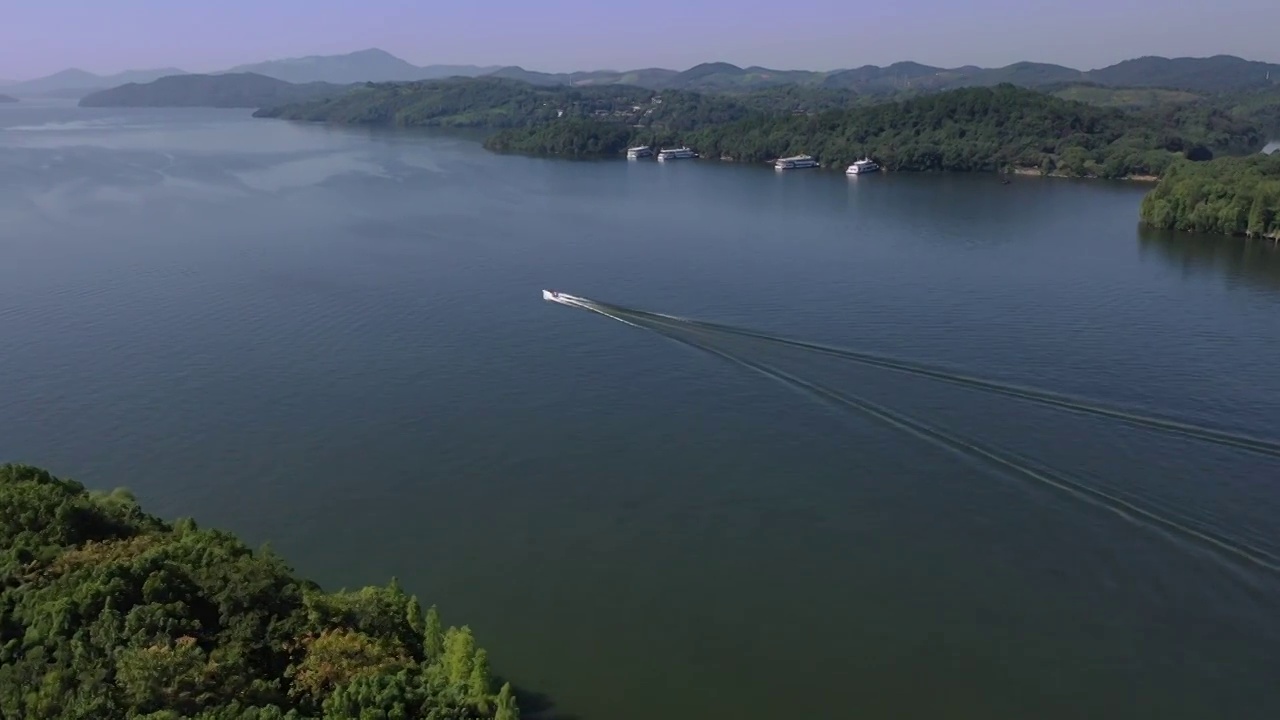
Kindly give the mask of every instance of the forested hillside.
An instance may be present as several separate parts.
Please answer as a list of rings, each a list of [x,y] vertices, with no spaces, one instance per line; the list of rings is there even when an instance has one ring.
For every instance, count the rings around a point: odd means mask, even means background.
[[[342,124],[500,128],[528,127],[558,120],[594,119],[624,125],[684,130],[737,121],[758,115],[786,115],[852,107],[861,99],[850,91],[800,87],[793,84],[733,95],[705,94],[679,90],[658,91],[623,85],[570,87],[553,85],[535,85],[515,80],[495,78],[454,79],[429,82],[368,84],[346,94],[317,101],[296,103],[262,109],[254,116]]]
[[[541,86],[509,79],[481,78],[395,84],[369,84],[341,97],[263,109],[254,116],[349,124],[393,125],[406,127],[423,126],[456,126],[498,128],[528,126],[562,118],[598,118],[626,124],[663,122],[685,127],[743,119],[753,108],[735,99],[680,91],[659,92],[630,86],[581,87]],[[789,107],[794,102],[780,95],[776,105]],[[763,99],[754,103],[757,108],[769,101]]]
[[[130,718],[210,720],[340,718],[515,719],[518,713],[510,685],[496,689],[485,650],[478,648],[468,627],[443,627],[435,608],[424,609],[395,585],[332,593],[296,577],[278,556],[264,550],[254,552],[228,533],[199,528],[190,519],[169,524],[143,512],[127,492],[89,493],[82,485],[29,466],[0,465],[0,718],[106,720]]]
[[[1260,147],[1264,139],[1257,129],[1219,109],[1203,106],[1174,106],[1139,113],[1125,112],[1061,99],[1008,85],[991,88],[969,88],[892,103],[800,115],[758,114],[734,123],[706,125],[691,132],[675,133],[668,128],[631,128],[586,120],[572,123],[551,122],[493,135],[488,145],[496,150],[554,154],[613,154],[634,143],[682,141],[707,156],[754,162],[803,153],[814,155],[825,165],[840,166],[869,155],[891,170],[946,170],[973,171],[1024,168],[1076,176],[1124,177],[1131,175],[1158,175],[1178,156],[1207,159],[1217,150],[1243,150]]]

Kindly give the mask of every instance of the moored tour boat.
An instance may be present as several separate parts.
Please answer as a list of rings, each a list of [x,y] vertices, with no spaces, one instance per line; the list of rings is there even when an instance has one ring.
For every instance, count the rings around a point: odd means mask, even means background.
[[[846,171],[846,175],[855,175],[878,171],[880,167],[876,162],[868,158],[857,161],[848,167]]]
[[[682,146],[682,147],[671,149],[663,149],[659,151],[657,158],[659,161],[663,161],[677,159],[695,158],[698,156],[690,148]]]
[[[780,170],[806,168],[818,167],[819,163],[813,156],[807,155],[798,155],[794,156],[781,158],[775,161],[774,166],[776,170]]]

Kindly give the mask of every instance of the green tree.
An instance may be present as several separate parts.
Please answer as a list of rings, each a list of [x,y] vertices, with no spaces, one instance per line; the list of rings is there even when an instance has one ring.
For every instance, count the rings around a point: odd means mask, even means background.
[[[512,688],[511,683],[504,683],[495,701],[495,706],[494,720],[519,720],[519,712]]]
[[[424,636],[424,650],[427,660],[437,660],[442,657],[444,645],[444,634],[438,609],[434,604],[426,612]]]
[[[471,676],[473,661],[476,651],[473,635],[468,625],[460,628],[449,627],[444,636],[443,665],[447,680],[451,686],[459,688],[467,688]],[[464,696],[470,696],[470,692],[464,692]]]
[[[416,596],[411,596],[407,602],[406,614],[409,627],[421,638],[425,632],[425,621],[421,605]]]
[[[483,648],[476,650],[472,659],[470,675],[468,680],[469,698],[480,707],[483,711],[487,711],[488,702],[492,691],[492,682],[487,652]]]

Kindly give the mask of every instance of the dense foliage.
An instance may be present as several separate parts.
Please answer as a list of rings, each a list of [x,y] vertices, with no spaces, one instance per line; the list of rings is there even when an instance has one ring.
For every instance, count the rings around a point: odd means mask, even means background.
[[[1141,206],[1141,218],[1148,225],[1158,228],[1280,239],[1280,156],[1257,156],[1224,158],[1202,163],[1181,162],[1173,165],[1154,190],[1145,197]]]
[[[1065,100],[1003,84],[994,88],[969,88],[896,102],[809,114],[758,113],[738,122],[707,125],[678,137],[706,156],[753,162],[802,153],[814,155],[823,165],[840,166],[869,155],[891,170],[993,170],[1023,168],[1075,176],[1123,177],[1133,175],[1158,175],[1182,153],[1196,159],[1209,159],[1215,149],[1238,150],[1261,147],[1263,139],[1256,129],[1219,109],[1201,105],[1173,106],[1134,114]],[[491,149],[550,154],[616,154],[628,145],[676,140],[673,132],[655,132],[654,128],[621,128],[598,122],[550,123],[496,134],[487,143]]]
[[[342,96],[263,109],[255,116],[351,124],[509,128],[540,126],[557,119],[570,124],[582,120],[606,121],[630,127],[683,131],[742,120],[759,115],[787,115],[849,107],[859,100],[849,91],[784,85],[741,94],[704,94],[681,90],[658,91],[623,85],[584,86],[536,85],[510,79],[490,78],[457,78],[427,82],[368,84]]]
[[[712,99],[692,93],[672,92],[668,98],[652,90],[620,85],[597,87],[536,86],[519,81],[496,78],[458,79],[425,82],[369,84],[343,96],[314,102],[293,104],[259,111],[255,116],[354,124],[504,128],[529,126],[557,119],[597,118],[628,124],[651,122],[656,118],[676,119],[687,113],[689,126],[699,123],[732,121],[746,116],[748,110],[740,104],[726,99]]]
[[[227,533],[199,528],[189,520],[170,525],[144,513],[126,492],[88,493],[82,485],[28,466],[0,465],[0,718],[42,718],[198,720],[340,718],[516,719],[517,711],[509,684],[496,693],[485,651],[477,648],[468,627],[444,629],[434,608],[426,611],[395,585],[331,594],[295,577],[280,559],[266,550],[254,552]]]
[[[1272,139],[1280,139],[1280,85],[1263,91],[1225,95],[1216,97],[1212,101],[1215,106],[1223,109],[1235,116],[1255,125]]]
[[[557,118],[557,106],[551,101],[559,94],[556,88],[539,87],[511,80],[486,78],[454,81],[449,80],[406,83],[368,83],[344,95],[312,102],[297,103],[262,109],[254,116],[353,124],[415,126],[516,127]],[[595,93],[584,93],[564,100],[566,105],[578,105],[584,111],[610,108],[611,101]],[[639,94],[647,91],[614,88],[613,97],[625,98],[629,94]]]

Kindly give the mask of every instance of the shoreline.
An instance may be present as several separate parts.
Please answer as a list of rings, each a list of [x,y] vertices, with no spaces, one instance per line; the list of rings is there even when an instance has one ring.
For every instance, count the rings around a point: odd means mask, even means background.
[[[1057,172],[1044,173],[1037,168],[1016,167],[1006,173],[1024,176],[1047,177],[1074,179],[1091,179],[1116,180],[1145,183],[1156,183],[1160,181],[1160,176],[1150,175],[1130,175],[1114,178],[1102,178],[1096,175],[1069,175]]]
[[[916,170],[902,169],[892,170],[882,166],[875,174],[890,174],[894,173],[917,174],[939,173],[961,175],[1017,175],[1027,177],[1049,177],[1054,178],[1133,182],[1155,184],[1162,178],[1154,175],[1130,175],[1113,178],[1106,178],[1095,175],[1070,175],[1058,172],[1042,173],[1038,168],[1016,167],[1009,169],[983,170],[958,170],[936,169]],[[650,157],[633,159],[614,153],[596,153],[575,155],[555,153],[545,153],[491,148],[481,143],[485,150],[496,155],[511,155],[537,159],[608,162],[613,161],[640,162],[657,161]],[[679,161],[709,162],[750,166],[755,165],[771,167],[774,161],[741,161],[726,155],[718,157],[699,155],[693,158],[684,158]],[[809,168],[797,168],[793,170],[812,169],[822,171],[843,173],[843,165],[820,165]],[[792,172],[792,169],[779,172]]]
[[[1006,165],[998,169],[968,170],[908,170],[904,169],[892,170],[883,167],[877,172],[890,174],[895,172],[928,174],[933,173],[984,175],[994,175],[1002,179],[1001,185],[1009,183],[1008,176],[1118,181],[1148,186],[1147,197],[1160,188],[1161,177],[1148,174],[1133,174],[1111,178],[1095,175],[1071,175],[1057,171],[1046,173],[1037,167],[1015,166]],[[556,159],[574,161],[636,161],[627,158],[619,152],[569,154],[529,151],[490,146],[487,139],[480,143],[485,150],[496,155],[513,155],[541,159]],[[752,162],[736,160],[732,155],[722,154],[718,156],[699,155],[688,159],[696,161],[707,161],[729,164],[770,166],[773,161]],[[1244,238],[1248,241],[1258,240],[1280,245],[1280,232],[1251,236],[1240,233],[1211,233],[1223,237]],[[818,165],[809,169],[830,172],[840,172],[840,165]],[[323,120],[303,121],[326,125],[336,124]],[[285,118],[263,118],[268,119],[283,119],[290,122],[299,122]],[[858,177],[840,173],[846,177]]]

